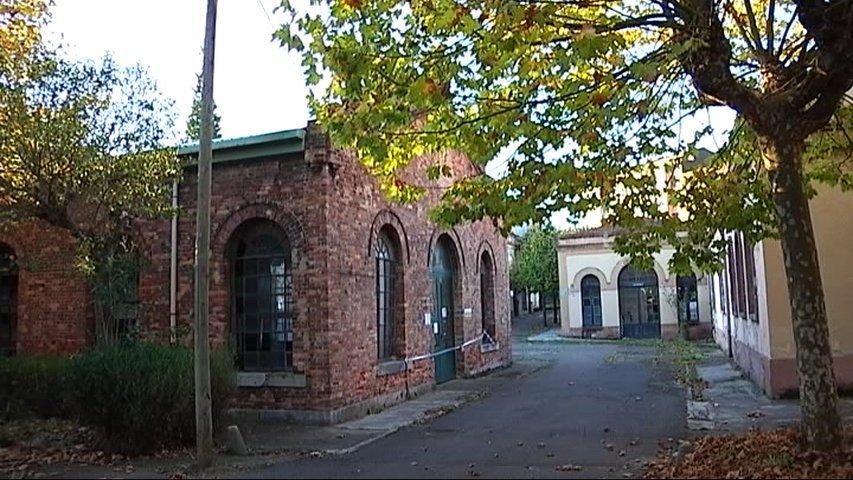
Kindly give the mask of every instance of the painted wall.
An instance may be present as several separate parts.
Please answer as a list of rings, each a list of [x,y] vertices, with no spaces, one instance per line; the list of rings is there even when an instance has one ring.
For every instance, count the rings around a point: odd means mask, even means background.
[[[755,253],[759,308],[758,323],[723,314],[723,302],[731,300],[725,297],[726,282],[722,276],[715,276],[714,286],[715,290],[715,337],[724,351],[728,351],[728,321],[732,335],[732,356],[745,372],[770,396],[781,396],[794,392],[798,387],[796,371],[796,356],[785,271],[780,243],[776,240],[765,240],[756,246]],[[830,329],[830,340],[834,356],[836,378],[840,388],[846,390],[853,389],[853,265],[853,222],[839,220],[849,218],[853,203],[853,195],[830,187],[818,186],[818,194],[810,203]]]
[[[582,333],[581,281],[587,275],[593,275],[598,278],[601,288],[602,318],[602,330],[595,335],[602,337],[618,337],[620,322],[618,283],[618,275],[628,263],[628,259],[612,252],[613,237],[588,237],[584,238],[562,238],[559,243],[558,254],[560,281],[561,321],[561,334],[579,337]],[[677,311],[675,302],[676,286],[676,275],[670,273],[666,267],[673,253],[673,249],[665,249],[655,255],[655,272],[658,278],[659,287],[662,336],[669,338],[674,337],[678,331]],[[710,301],[706,277],[697,273],[697,283],[699,314],[700,322],[711,322]]]
[[[831,345],[835,361],[836,379],[841,389],[853,389],[853,314],[853,222],[848,221],[853,204],[853,195],[835,188],[819,187],[818,194],[810,203],[829,323]],[[780,242],[766,240],[765,259],[768,265],[768,299],[772,316],[770,326],[770,358],[772,378],[771,391],[775,394],[782,394],[797,388],[796,355],[786,280]]]

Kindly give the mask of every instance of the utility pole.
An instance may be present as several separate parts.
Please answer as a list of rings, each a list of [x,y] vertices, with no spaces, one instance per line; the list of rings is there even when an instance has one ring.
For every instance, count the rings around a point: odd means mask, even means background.
[[[199,470],[211,466],[213,453],[211,391],[210,381],[209,310],[210,211],[212,142],[212,120],[215,30],[217,7],[217,0],[208,0],[207,7],[204,47],[201,125],[199,143],[197,201],[197,232],[195,272],[195,311],[194,360],[197,451],[197,459]]]

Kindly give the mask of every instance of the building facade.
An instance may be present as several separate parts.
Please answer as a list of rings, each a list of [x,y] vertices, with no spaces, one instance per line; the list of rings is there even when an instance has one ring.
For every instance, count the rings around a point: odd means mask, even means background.
[[[720,346],[765,393],[773,397],[793,395],[798,389],[796,355],[786,277],[780,242],[776,240],[765,240],[750,246],[739,233],[725,234],[729,244],[725,271],[712,277],[711,286],[715,337]],[[840,389],[853,390],[853,324],[850,320],[853,313],[853,224],[847,220],[853,207],[853,195],[836,188],[818,186],[818,195],[810,201],[811,212],[825,298],[836,380]]]
[[[687,276],[676,275],[669,272],[667,266],[674,250],[665,248],[654,256],[654,268],[650,270],[636,270],[627,259],[614,252],[612,248],[615,237],[621,230],[612,226],[561,235],[558,244],[558,261],[560,288],[561,333],[566,336],[592,338],[675,338],[681,330],[693,338],[710,335],[711,323],[710,301],[707,276],[697,273]]]
[[[214,348],[230,348],[238,369],[239,391],[234,406],[307,423],[332,423],[363,414],[371,407],[392,403],[454,377],[474,375],[511,362],[509,290],[506,243],[489,222],[470,223],[446,231],[429,222],[427,214],[451,179],[438,180],[424,200],[409,204],[390,204],[380,191],[378,183],[351,154],[331,146],[327,137],[313,127],[214,143],[211,215],[210,335]],[[90,296],[84,280],[74,269],[74,241],[64,232],[37,220],[0,230],[0,339],[6,352],[70,354],[91,344],[93,319]],[[173,202],[180,212],[174,220],[136,222],[134,242],[145,258],[138,282],[137,326],[144,336],[191,343],[196,205],[196,169],[189,165],[175,188]],[[482,173],[462,155],[450,152],[438,158],[421,158],[400,174],[403,180],[425,184],[427,164],[437,160],[449,165],[455,177]],[[195,147],[180,151],[189,160],[198,154]]]

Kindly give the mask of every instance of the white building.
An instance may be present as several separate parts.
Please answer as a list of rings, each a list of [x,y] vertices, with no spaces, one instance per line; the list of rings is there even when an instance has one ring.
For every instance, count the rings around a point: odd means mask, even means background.
[[[561,333],[568,336],[598,338],[675,338],[679,333],[679,323],[690,326],[692,337],[710,333],[711,321],[711,306],[706,276],[699,273],[685,277],[674,275],[669,272],[667,266],[674,250],[665,248],[654,256],[654,270],[638,271],[629,264],[629,259],[621,256],[612,250],[614,238],[620,229],[609,227],[564,234],[558,244],[561,314]]]
[[[730,233],[725,236],[730,243],[725,271],[710,280],[712,297],[715,339],[724,351],[730,354],[743,371],[769,395],[775,397],[794,393],[798,388],[795,345],[785,269],[779,240],[764,240],[753,246],[746,244],[740,234]],[[818,185],[818,195],[809,201],[825,298],[836,380],[840,390],[853,389],[853,285],[853,224],[850,220],[853,207],[853,193]]]

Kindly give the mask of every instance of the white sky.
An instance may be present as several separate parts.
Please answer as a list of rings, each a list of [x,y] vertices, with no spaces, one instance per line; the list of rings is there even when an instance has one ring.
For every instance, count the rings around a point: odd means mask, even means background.
[[[56,0],[52,21],[47,30],[48,39],[62,42],[72,56],[97,60],[109,51],[120,64],[127,65],[138,63],[148,68],[163,95],[175,101],[177,126],[182,134],[192,101],[197,73],[201,71],[206,8],[206,0]],[[275,28],[282,23],[282,16],[272,13],[279,0],[219,0],[216,37],[214,96],[221,119],[221,133],[226,139],[306,126],[308,117],[306,92],[298,57],[271,40]]]
[[[98,59],[108,52],[122,65],[142,64],[155,80],[161,93],[175,102],[177,135],[182,136],[191,106],[197,73],[201,71],[206,7],[207,0],[56,0],[52,13],[52,21],[46,30],[47,38],[63,45],[72,56],[85,59]],[[233,138],[304,127],[308,121],[307,93],[299,58],[272,40],[272,34],[284,21],[283,16],[272,13],[281,0],[219,0],[216,37],[214,97],[221,120],[222,138]],[[725,128],[729,128],[733,120],[731,113],[720,112],[712,120]],[[499,175],[506,159],[499,157],[486,168],[490,174]],[[556,226],[566,228],[566,214],[553,216]],[[594,215],[581,223],[592,227],[601,220]],[[701,145],[716,151],[714,141]],[[697,127],[684,124],[685,131]]]

